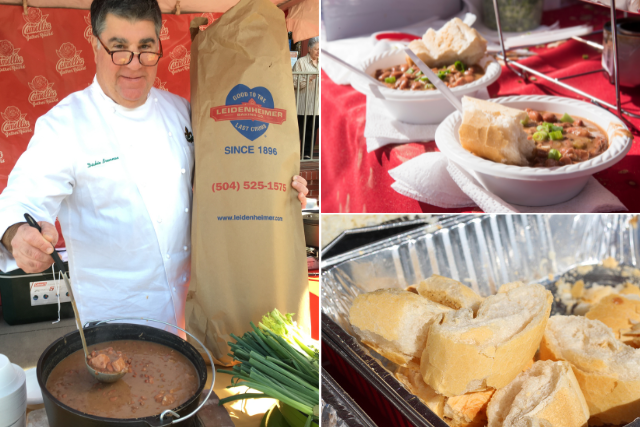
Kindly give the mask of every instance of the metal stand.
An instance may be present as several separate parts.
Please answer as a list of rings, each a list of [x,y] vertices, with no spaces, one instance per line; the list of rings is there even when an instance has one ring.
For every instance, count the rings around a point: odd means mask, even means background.
[[[603,71],[602,69],[560,78],[551,78],[542,73],[525,66],[514,61],[510,61],[507,56],[507,50],[504,45],[498,5],[497,0],[493,0],[497,26],[502,52],[501,59],[503,59],[505,66],[518,76],[524,79],[527,79],[527,73],[537,76],[591,100],[592,103],[603,108],[605,107],[616,111],[619,117],[628,123],[628,120],[622,115],[626,115],[635,118],[640,118],[640,115],[635,114],[622,109],[621,104],[619,83],[618,60],[617,23],[615,0],[611,0],[611,19],[613,50],[614,61],[613,62],[613,71],[616,94],[616,106],[608,103],[560,81],[560,80],[592,73]],[[592,42],[576,37],[571,37],[576,40],[597,48],[602,48],[602,46]],[[601,6],[603,5],[595,2],[591,2]],[[517,70],[513,67],[520,68]],[[588,2],[589,0],[582,0]]]

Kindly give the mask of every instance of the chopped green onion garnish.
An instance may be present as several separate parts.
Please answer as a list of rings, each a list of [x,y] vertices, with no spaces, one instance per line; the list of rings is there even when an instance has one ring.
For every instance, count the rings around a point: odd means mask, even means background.
[[[416,74],[416,77],[423,75],[423,72],[422,71],[418,71]]]
[[[463,72],[466,70],[465,65],[460,61],[456,61],[454,64],[455,67],[458,71]]]
[[[406,70],[406,74],[407,73],[411,74],[414,73],[415,70],[412,68],[408,68],[410,69]]]
[[[525,126],[527,125],[529,121],[529,117],[527,116],[526,115],[525,119],[524,119],[520,121],[521,125]]]
[[[559,131],[553,131],[549,133],[549,136],[551,140],[561,140],[564,138],[562,134],[562,131],[558,130]]]
[[[425,86],[426,89],[435,89],[435,86],[433,84],[429,83],[428,82]]]
[[[547,140],[549,135],[548,134],[548,133],[544,131],[540,131],[533,134],[533,139],[538,142]]]
[[[538,126],[537,129],[539,131],[546,131],[547,133],[555,131],[562,130],[563,128],[552,124],[547,122],[542,123],[544,124]]]
[[[429,79],[425,76],[423,77],[421,77],[420,80],[424,82],[429,82]]]
[[[446,75],[451,73],[450,72],[449,70],[440,70],[439,72],[438,70],[437,76],[442,80],[444,80]]]
[[[396,77],[392,76],[385,78],[385,83],[388,83],[392,84],[396,82]]]
[[[564,113],[564,114],[560,120],[562,122],[568,123],[569,122],[571,123],[575,121],[573,118],[566,113]]]
[[[560,160],[561,156],[561,154],[558,150],[554,149],[551,149],[548,154],[548,157],[549,159]]]

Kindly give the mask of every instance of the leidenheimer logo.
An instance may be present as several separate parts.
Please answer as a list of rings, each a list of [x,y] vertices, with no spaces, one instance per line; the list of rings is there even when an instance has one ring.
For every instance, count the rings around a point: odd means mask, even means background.
[[[85,16],[84,15],[84,20],[87,25],[87,26],[84,31],[84,37],[87,41],[87,42],[91,43],[92,34],[92,30],[90,14],[89,14]]]
[[[27,84],[32,91],[28,97],[28,101],[34,106],[52,103],[58,101],[57,97],[57,93],[52,87],[55,83],[49,83],[44,76],[36,76],[32,81]]]
[[[286,110],[275,108],[273,98],[269,90],[264,87],[249,88],[245,85],[239,84],[232,89],[227,96],[226,101],[226,105],[210,108],[210,117],[217,121],[230,121],[236,130],[248,139],[253,141],[262,135],[267,131],[269,124],[281,125],[286,119]]]
[[[170,54],[172,60],[168,68],[171,73],[174,74],[182,71],[189,70],[190,64],[190,52],[182,45],[177,45]]]
[[[27,113],[23,114],[16,106],[9,106],[0,115],[5,120],[0,129],[5,135],[7,137],[14,135],[22,134],[32,132],[29,121],[26,118]]]
[[[162,25],[159,37],[161,41],[167,40],[170,38],[168,29],[165,25],[165,23],[168,21],[166,20],[162,20]]]
[[[77,72],[87,69],[84,65],[84,60],[79,54],[83,51],[76,50],[75,46],[70,42],[66,42],[61,45],[60,49],[56,50],[56,52],[60,58],[56,65],[56,70],[62,75],[73,72]]]
[[[50,36],[52,35],[52,24],[48,23],[47,20],[48,15],[42,15],[40,8],[28,8],[28,13],[22,16],[26,22],[22,29],[22,35],[28,40],[36,38],[40,38]]]
[[[19,55],[20,48],[16,49],[10,41],[6,40],[0,40],[0,72],[7,71],[13,71],[25,68],[24,63],[23,57]]]

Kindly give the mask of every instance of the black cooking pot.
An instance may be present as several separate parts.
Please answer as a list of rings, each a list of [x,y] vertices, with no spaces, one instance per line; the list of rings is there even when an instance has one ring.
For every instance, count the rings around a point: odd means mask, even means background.
[[[50,427],[157,427],[170,425],[174,419],[169,415],[160,420],[160,414],[150,417],[127,419],[121,419],[101,417],[84,413],[67,406],[55,398],[46,388],[47,379],[56,365],[74,352],[82,349],[81,337],[77,330],[58,339],[45,350],[38,361],[37,370],[37,376],[42,392],[45,407]],[[191,413],[198,407],[200,396],[207,380],[207,370],[204,360],[193,346],[179,337],[167,331],[148,326],[124,323],[113,323],[84,328],[87,346],[103,342],[118,340],[136,340],[147,341],[167,346],[179,352],[192,362],[197,372],[200,383],[196,393],[183,404],[173,410],[183,417]],[[197,425],[196,415],[175,425],[182,427],[192,427]]]

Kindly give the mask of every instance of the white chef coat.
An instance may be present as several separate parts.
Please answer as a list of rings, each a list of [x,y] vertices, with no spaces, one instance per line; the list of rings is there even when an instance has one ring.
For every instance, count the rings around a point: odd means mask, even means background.
[[[33,137],[9,176],[8,185],[0,196],[0,236],[13,224],[25,221],[24,213],[30,213],[36,220],[52,223],[59,218],[68,253],[71,281],[82,322],[122,317],[153,318],[183,327],[186,296],[190,279],[190,226],[192,195],[193,143],[186,141],[185,128],[191,130],[189,102],[180,97],[152,87],[144,105],[133,109],[122,107],[106,96],[95,79],[87,89],[73,93],[37,120]],[[0,243],[0,270],[7,271],[18,268],[12,255]],[[164,325],[149,322],[149,325],[167,329]]]

